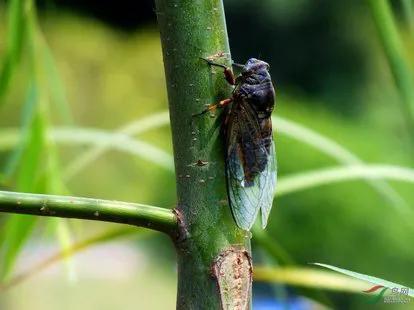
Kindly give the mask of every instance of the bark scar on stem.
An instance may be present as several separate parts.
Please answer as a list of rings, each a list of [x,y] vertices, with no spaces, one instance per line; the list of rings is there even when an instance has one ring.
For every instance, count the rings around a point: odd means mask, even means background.
[[[189,234],[189,233],[185,224],[183,216],[181,212],[176,208],[172,210],[174,211],[173,212],[176,216],[178,224],[178,229],[176,237],[175,235],[175,240],[177,245],[180,244],[184,243],[184,241],[188,238]]]
[[[252,281],[252,260],[247,250],[241,246],[232,246],[220,253],[213,263],[212,270],[212,274],[216,279],[220,294],[221,304],[223,310],[245,310],[249,308],[250,301],[249,299]]]

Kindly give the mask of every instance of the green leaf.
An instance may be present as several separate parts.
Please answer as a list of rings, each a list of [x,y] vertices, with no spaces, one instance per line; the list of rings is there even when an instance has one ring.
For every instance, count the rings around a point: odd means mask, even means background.
[[[31,126],[31,130],[23,150],[21,158],[19,162],[16,185],[16,190],[29,192],[38,191],[43,190],[37,186],[38,174],[38,166],[42,159],[41,156],[44,145],[44,125],[41,115],[36,115]],[[0,267],[0,277],[4,278],[8,276],[20,250],[32,231],[37,218],[18,215],[10,215],[7,221],[3,233],[3,242],[1,254],[3,263]]]
[[[27,93],[27,97],[23,107],[21,119],[21,128],[16,134],[20,135],[13,140],[18,141],[9,158],[5,166],[4,171],[5,178],[10,178],[15,172],[30,139],[30,133],[36,109],[37,99],[37,91],[33,84],[30,84]]]
[[[376,29],[384,51],[385,55],[396,85],[400,95],[400,100],[396,100],[396,103],[400,104],[400,110],[406,118],[409,132],[411,132],[414,128],[414,79],[411,71],[410,70],[410,62],[404,50],[404,44],[392,11],[392,7],[390,1],[382,0],[367,0]]]
[[[29,192],[49,192],[56,193],[61,192],[64,188],[59,175],[57,156],[53,143],[49,141],[47,135],[49,122],[47,84],[44,78],[44,67],[42,54],[40,37],[38,31],[34,9],[31,5],[27,11],[27,27],[28,49],[27,57],[30,65],[28,97],[23,109],[22,122],[22,127],[19,144],[12,156],[7,169],[7,175],[9,179],[14,175],[16,181],[15,190]],[[3,279],[8,277],[21,249],[33,230],[37,218],[14,215],[7,219],[0,244],[0,259],[5,263],[0,266],[0,277]]]
[[[46,72],[48,87],[50,91],[50,95],[52,103],[56,105],[61,119],[68,124],[72,124],[73,122],[71,112],[66,96],[63,84],[60,77],[55,61],[51,52],[49,48],[46,43],[42,41],[42,53],[44,57],[44,61]]]
[[[23,0],[10,0],[8,7],[8,29],[5,55],[0,72],[0,100],[5,95],[15,70],[20,60],[22,48],[25,38],[25,30],[26,24],[24,7],[27,5],[27,1]]]
[[[0,266],[0,280],[7,280],[10,271],[13,266],[18,255],[23,246],[24,243],[30,235],[36,221],[36,217],[30,216],[12,215],[8,217],[1,234],[3,241],[1,245],[0,260],[2,263]]]
[[[390,289],[397,288],[401,291],[401,288],[408,289],[409,291],[407,296],[414,297],[414,290],[406,286],[396,283],[395,283],[379,278],[351,271],[337,267],[331,265],[319,263],[312,263],[315,265],[319,266],[338,272],[349,276],[354,278],[368,282],[372,284],[379,285],[381,285]]]
[[[34,119],[31,128],[26,146],[18,168],[17,186],[18,190],[23,191],[31,191],[35,190],[37,181],[39,180],[39,173],[38,171],[39,163],[43,162],[42,157],[46,155],[43,152],[46,144],[45,137],[45,126],[43,117],[39,114],[37,114]],[[35,191],[40,191],[43,189],[38,189]]]
[[[6,174],[9,179],[16,171],[17,175],[15,188],[20,191],[36,191],[35,183],[37,167],[38,163],[41,158],[41,152],[44,145],[44,126],[42,118],[36,111],[38,103],[38,92],[34,82],[32,82],[29,89],[28,98],[23,108],[22,121],[22,127],[19,144],[11,156],[7,169]],[[31,232],[37,219],[32,217],[17,215],[10,215],[6,221],[0,243],[1,248],[0,255],[0,260],[4,262],[0,267],[0,279],[7,278],[24,243],[30,235]]]

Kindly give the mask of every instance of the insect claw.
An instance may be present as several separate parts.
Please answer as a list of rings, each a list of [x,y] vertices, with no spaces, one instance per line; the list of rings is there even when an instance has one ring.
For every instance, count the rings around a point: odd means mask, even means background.
[[[205,61],[211,66],[217,66],[222,68],[227,69],[227,67],[225,65],[217,63],[207,58],[201,57],[199,58]]]
[[[223,102],[226,101],[226,102],[230,99],[228,99],[224,100],[219,102],[221,103],[210,105],[204,110],[202,112],[198,113],[192,115],[193,117],[200,116],[207,113],[207,112],[214,111],[219,107],[221,107],[223,106]]]
[[[232,62],[232,66],[240,68],[244,68],[244,65],[242,64]]]
[[[205,63],[206,61],[208,65],[214,65],[214,62],[211,60],[207,58],[201,57],[200,58],[200,59],[205,61]]]
[[[207,113],[209,110],[208,109],[204,110],[202,112],[193,114],[192,113],[192,117],[197,117]]]

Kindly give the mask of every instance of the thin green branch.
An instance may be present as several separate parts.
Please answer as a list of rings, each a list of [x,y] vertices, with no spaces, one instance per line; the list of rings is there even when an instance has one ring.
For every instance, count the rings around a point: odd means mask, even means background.
[[[344,276],[339,276],[332,272],[322,272],[313,268],[293,267],[285,267],[279,268],[263,267],[259,267],[255,267],[254,276],[255,281],[271,283],[276,283],[287,284],[293,286],[305,287],[318,289],[322,289],[345,292],[360,293],[370,287],[366,282]]]
[[[92,163],[101,155],[110,149],[111,149],[112,145],[118,143],[118,137],[115,135],[102,144],[93,146],[78,156],[71,162],[67,166],[64,171],[64,178],[67,180],[71,178],[78,173],[82,171],[84,167]],[[123,134],[129,136],[135,135],[164,125],[169,125],[169,111],[163,111],[161,112],[149,115],[134,121],[122,127],[115,131],[115,134]],[[168,169],[173,169],[173,158],[169,159]]]
[[[131,138],[130,136],[124,133],[112,133],[107,131],[88,128],[78,128],[63,128],[57,131],[54,131],[51,138],[60,142],[61,143],[74,143],[100,146],[107,147],[108,143],[110,143],[112,148],[114,148],[120,151],[126,151],[152,162],[153,162],[168,170],[173,171],[174,169],[172,156],[168,153],[146,142]],[[68,177],[71,175],[66,175],[66,179]]]
[[[170,171],[174,170],[173,158],[170,154],[153,145],[132,137],[125,133],[114,133],[100,129],[75,127],[60,127],[48,132],[48,138],[55,142],[60,144],[77,145],[83,145],[100,148],[106,148],[135,155],[154,163],[163,168]],[[0,145],[0,150],[7,150],[13,148],[17,144],[19,136],[19,130],[15,128],[4,128],[1,130]],[[69,179],[84,166],[83,160],[75,165],[71,165],[73,171],[66,170],[65,179]],[[88,162],[91,159],[87,158]]]
[[[74,197],[10,192],[4,191],[0,191],[0,212],[34,215],[92,220],[127,224],[131,225],[144,227],[169,234],[173,234],[177,226],[177,220],[174,214],[171,210],[140,204],[106,200]]]
[[[303,173],[295,174],[281,178],[278,184],[278,190],[276,194],[278,196],[326,184],[330,184],[343,181],[363,178],[366,179],[383,179],[414,183],[414,169],[397,166],[387,165],[356,165],[352,166],[344,166],[320,169]]]
[[[284,134],[303,143],[307,144],[325,154],[335,159],[340,163],[348,165],[361,165],[366,164],[359,157],[335,141],[303,125],[288,119],[277,116],[272,118],[278,134]],[[409,208],[406,202],[389,184],[382,180],[378,180],[366,179],[367,182],[381,195],[393,204],[394,208],[408,210]]]

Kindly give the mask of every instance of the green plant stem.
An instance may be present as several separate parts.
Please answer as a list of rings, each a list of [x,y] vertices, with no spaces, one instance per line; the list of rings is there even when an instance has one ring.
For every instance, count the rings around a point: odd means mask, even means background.
[[[292,174],[288,176],[281,178],[278,184],[278,191],[275,195],[280,196],[299,191],[327,184],[331,184],[348,180],[353,180],[362,178],[374,180],[375,179],[383,179],[399,181],[410,183],[414,183],[414,169],[399,166],[387,165],[351,165],[347,166],[343,166],[326,168],[300,173]],[[411,209],[405,209],[401,211],[407,212],[412,210]]]
[[[379,36],[384,49],[385,54],[393,75],[395,82],[400,93],[403,105],[402,109],[407,118],[409,124],[411,134],[414,129],[414,80],[410,71],[410,66],[404,54],[404,47],[401,39],[399,35],[398,30],[393,17],[389,2],[386,0],[367,0],[370,7],[371,11],[377,30]]]
[[[323,289],[343,292],[362,293],[362,291],[370,287],[368,283],[363,281],[343,276],[338,277],[334,272],[321,272],[318,270],[313,268],[295,267],[280,267],[276,268],[268,267],[256,267],[254,276],[255,280],[262,282],[275,283],[280,283],[289,285],[315,289]]]
[[[193,117],[194,114],[203,110],[206,104],[212,104],[231,95],[231,87],[225,83],[222,69],[211,68],[199,57],[208,57],[214,55],[223,55],[214,60],[230,66],[230,56],[222,0],[199,1],[187,0],[176,1],[166,0],[156,0],[156,11],[160,28],[169,104],[173,142],[177,188],[177,210],[182,226],[182,235],[176,244],[178,256],[178,286],[177,309],[227,309],[232,308],[224,300],[225,296],[219,292],[228,289],[227,295],[231,304],[231,295],[239,293],[239,298],[245,293],[230,287],[224,287],[219,284],[219,277],[212,274],[213,267],[217,265],[217,258],[227,250],[241,247],[246,254],[250,249],[250,233],[237,228],[231,214],[226,193],[224,159],[220,129],[222,119],[218,117],[213,118],[208,116]],[[237,280],[244,281],[251,276],[244,273]],[[248,285],[246,295],[250,295],[250,285]],[[196,165],[201,159],[202,165]],[[242,302],[251,299],[247,297]]]
[[[144,227],[169,234],[174,234],[177,226],[177,221],[175,215],[171,210],[140,204],[97,199],[50,195],[35,194],[0,191],[0,212],[46,216],[67,218],[71,218],[120,223]]]

